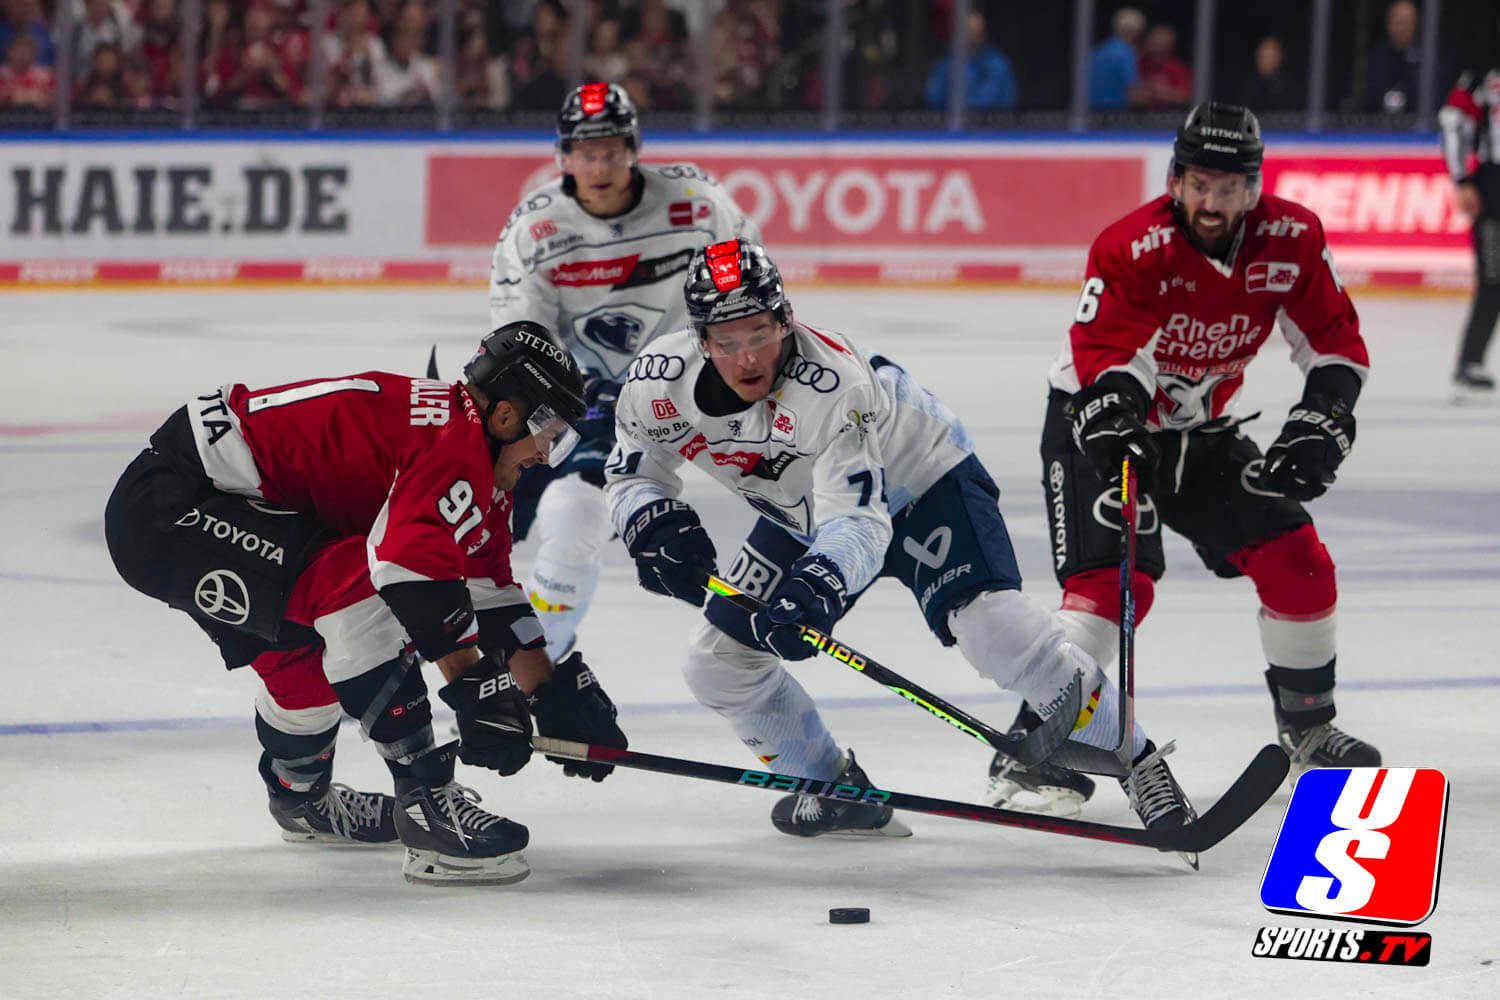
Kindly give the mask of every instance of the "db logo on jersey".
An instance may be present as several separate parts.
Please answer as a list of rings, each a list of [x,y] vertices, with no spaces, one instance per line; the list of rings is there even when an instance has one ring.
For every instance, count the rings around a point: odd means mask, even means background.
[[[652,410],[656,419],[663,420],[677,418],[681,416],[670,398],[658,398],[651,401]]]
[[[1433,768],[1329,768],[1311,770],[1298,778],[1261,885],[1261,903],[1273,912],[1402,926],[1421,924],[1436,907],[1449,786],[1443,773]]]
[[[1300,265],[1290,262],[1276,262],[1259,261],[1249,264],[1246,270],[1246,292],[1288,292],[1292,290],[1300,273]]]

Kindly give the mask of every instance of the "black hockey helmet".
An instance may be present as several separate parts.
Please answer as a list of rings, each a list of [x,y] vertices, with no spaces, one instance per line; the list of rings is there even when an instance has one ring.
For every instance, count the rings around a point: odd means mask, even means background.
[[[640,136],[637,111],[624,88],[617,84],[595,82],[583,84],[572,91],[564,102],[557,119],[557,144],[560,151],[567,154],[575,141],[623,135],[632,150],[639,150]]]
[[[792,320],[791,306],[785,295],[780,273],[762,245],[749,241],[732,239],[700,248],[689,262],[684,291],[689,318],[701,337],[706,335],[708,326],[770,311],[782,325],[789,328]]]
[[[1172,173],[1180,177],[1186,167],[1191,166],[1251,176],[1259,176],[1264,156],[1264,148],[1258,119],[1247,107],[1209,101],[1194,105],[1177,131],[1173,150]]]
[[[582,375],[575,359],[552,332],[540,324],[525,320],[507,323],[486,336],[464,370],[465,380],[484,395],[489,403],[484,416],[486,424],[499,400],[521,398],[527,405],[527,426],[550,465],[557,466],[579,441],[575,426],[584,417],[586,408]]]

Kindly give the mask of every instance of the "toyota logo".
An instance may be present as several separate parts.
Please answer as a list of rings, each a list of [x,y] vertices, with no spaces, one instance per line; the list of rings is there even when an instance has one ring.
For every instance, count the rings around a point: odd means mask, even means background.
[[[1092,515],[1098,523],[1114,530],[1121,530],[1123,526],[1121,491],[1119,487],[1112,487],[1097,496],[1093,504]],[[1137,496],[1137,530],[1140,535],[1149,535],[1157,532],[1159,528],[1157,511],[1154,502],[1149,494],[1142,492]]]
[[[840,380],[836,371],[801,357],[792,355],[781,372],[785,377],[797,383],[807,386],[820,393],[831,393],[838,388]]]
[[[249,619],[249,600],[247,586],[239,575],[228,569],[219,569],[208,572],[195,584],[194,601],[199,610],[212,619],[231,625],[242,625]]]
[[[681,378],[685,372],[685,360],[679,356],[660,354],[643,354],[636,357],[631,364],[628,372],[627,381],[648,380],[657,380],[672,381]]]
[[[202,516],[199,509],[195,507],[180,517],[174,522],[174,526],[189,527],[197,526]]]

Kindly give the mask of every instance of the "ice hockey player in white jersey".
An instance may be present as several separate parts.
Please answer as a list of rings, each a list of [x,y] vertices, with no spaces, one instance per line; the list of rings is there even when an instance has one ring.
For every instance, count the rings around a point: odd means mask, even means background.
[[[758,229],[716,182],[691,163],[652,165],[638,163],[640,136],[636,110],[622,87],[590,82],[571,92],[558,115],[557,148],[562,177],[525,196],[502,230],[493,257],[490,287],[491,329],[518,320],[540,321],[556,330],[585,372],[589,415],[578,427],[583,440],[560,469],[538,465],[524,475],[515,492],[514,536],[526,538],[535,519],[538,551],[525,586],[547,634],[549,655],[564,656],[596,590],[603,549],[612,534],[601,493],[603,463],[613,445],[613,400],[628,365],[644,344],[687,323],[680,284],[694,250],[707,243],[735,237],[759,238]]]
[[[723,578],[768,605],[752,614],[718,596],[708,598],[704,623],[691,634],[683,672],[697,700],[724,716],[753,754],[786,774],[870,784],[852,752],[836,743],[807,693],[781,662],[812,656],[798,624],[828,632],[877,576],[895,577],[911,590],[929,627],[944,645],[956,645],[978,673],[1053,710],[1077,674],[1082,673],[1084,705],[1066,747],[1113,748],[1118,739],[1118,694],[1091,658],[1067,642],[1052,615],[1021,595],[1016,559],[997,504],[998,492],[959,420],[903,369],[883,356],[862,354],[848,339],[795,322],[777,270],[761,245],[734,239],[706,247],[695,256],[684,292],[693,327],[661,338],[633,362],[617,403],[617,443],[605,469],[611,517],[649,590],[704,607],[706,575],[717,572],[717,551],[692,508],[680,499],[682,465],[693,465],[744,499],[762,515]],[[783,833],[806,836],[835,832],[909,835],[888,807],[791,795],[775,803],[771,821]],[[1123,784],[1146,826],[1181,825],[1192,811],[1159,750],[1135,727],[1135,766]]]

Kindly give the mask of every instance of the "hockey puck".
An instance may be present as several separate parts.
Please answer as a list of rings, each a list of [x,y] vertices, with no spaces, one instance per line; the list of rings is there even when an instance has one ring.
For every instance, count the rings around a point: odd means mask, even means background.
[[[835,924],[851,924],[868,923],[870,919],[870,909],[862,907],[850,907],[846,908],[834,908],[829,910],[829,922]]]

